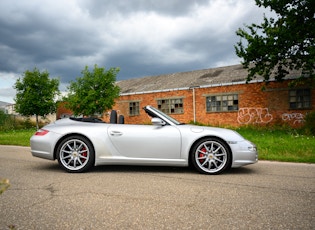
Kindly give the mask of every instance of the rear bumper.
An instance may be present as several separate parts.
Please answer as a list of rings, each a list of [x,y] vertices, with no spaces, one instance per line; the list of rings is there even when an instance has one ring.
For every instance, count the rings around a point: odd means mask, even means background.
[[[50,132],[44,136],[37,136],[33,135],[30,140],[31,152],[34,157],[37,157],[50,160],[55,160],[54,151],[54,147],[57,141],[60,137],[61,136],[57,134],[52,132]]]

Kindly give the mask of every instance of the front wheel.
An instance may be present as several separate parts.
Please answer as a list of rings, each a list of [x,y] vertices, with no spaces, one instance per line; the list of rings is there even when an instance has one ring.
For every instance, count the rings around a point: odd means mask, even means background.
[[[221,140],[217,138],[207,138],[201,140],[194,145],[191,152],[191,161],[196,169],[200,172],[206,174],[220,174],[231,166],[231,153],[226,143]]]
[[[57,157],[59,164],[64,170],[68,172],[79,173],[88,170],[94,163],[95,153],[92,145],[89,140],[84,137],[78,136],[70,136],[63,140],[59,145],[57,151]]]

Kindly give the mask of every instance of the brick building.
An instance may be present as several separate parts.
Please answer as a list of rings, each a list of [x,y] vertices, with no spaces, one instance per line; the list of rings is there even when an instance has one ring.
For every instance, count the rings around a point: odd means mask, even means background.
[[[315,97],[315,90],[307,86],[300,86],[297,88],[288,88],[288,81],[299,76],[300,72],[291,72],[284,82],[277,82],[273,81],[266,85],[261,78],[257,78],[246,85],[245,81],[247,74],[247,70],[243,69],[240,64],[231,66],[186,72],[147,77],[118,81],[117,84],[121,89],[120,96],[117,100],[114,109],[125,117],[125,123],[130,124],[137,124],[149,123],[150,120],[142,109],[146,105],[152,105],[182,122],[187,123],[191,121],[214,125],[227,125],[236,126],[248,124],[264,124],[287,123],[291,125],[296,126],[303,124],[306,113],[313,110],[315,106],[315,101],[311,99]],[[105,114],[104,119],[108,121],[109,117]]]

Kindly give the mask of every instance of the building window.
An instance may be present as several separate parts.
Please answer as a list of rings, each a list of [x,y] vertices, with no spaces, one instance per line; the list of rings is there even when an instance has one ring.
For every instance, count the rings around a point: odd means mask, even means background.
[[[295,90],[290,90],[289,93],[289,103],[290,109],[299,109],[310,108],[311,106],[311,93],[310,89],[299,89]]]
[[[157,100],[158,108],[161,111],[167,114],[182,114],[183,112],[183,99],[181,98],[178,98],[174,99],[159,99]]]
[[[135,116],[140,114],[140,103],[138,102],[130,102],[129,105],[129,115],[131,116]]]
[[[232,111],[238,111],[238,94],[230,94],[226,95],[217,95],[207,96],[206,99],[206,108],[207,112],[213,112]]]

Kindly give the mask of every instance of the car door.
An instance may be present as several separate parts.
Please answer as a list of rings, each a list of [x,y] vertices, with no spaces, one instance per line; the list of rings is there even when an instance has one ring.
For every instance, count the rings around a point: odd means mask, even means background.
[[[125,125],[114,124],[108,128],[108,135],[111,141],[115,147],[121,155],[130,158],[148,158],[171,159],[180,159],[181,143],[181,135],[179,130],[174,126],[168,125],[164,126],[142,125],[131,125],[123,124]]]

